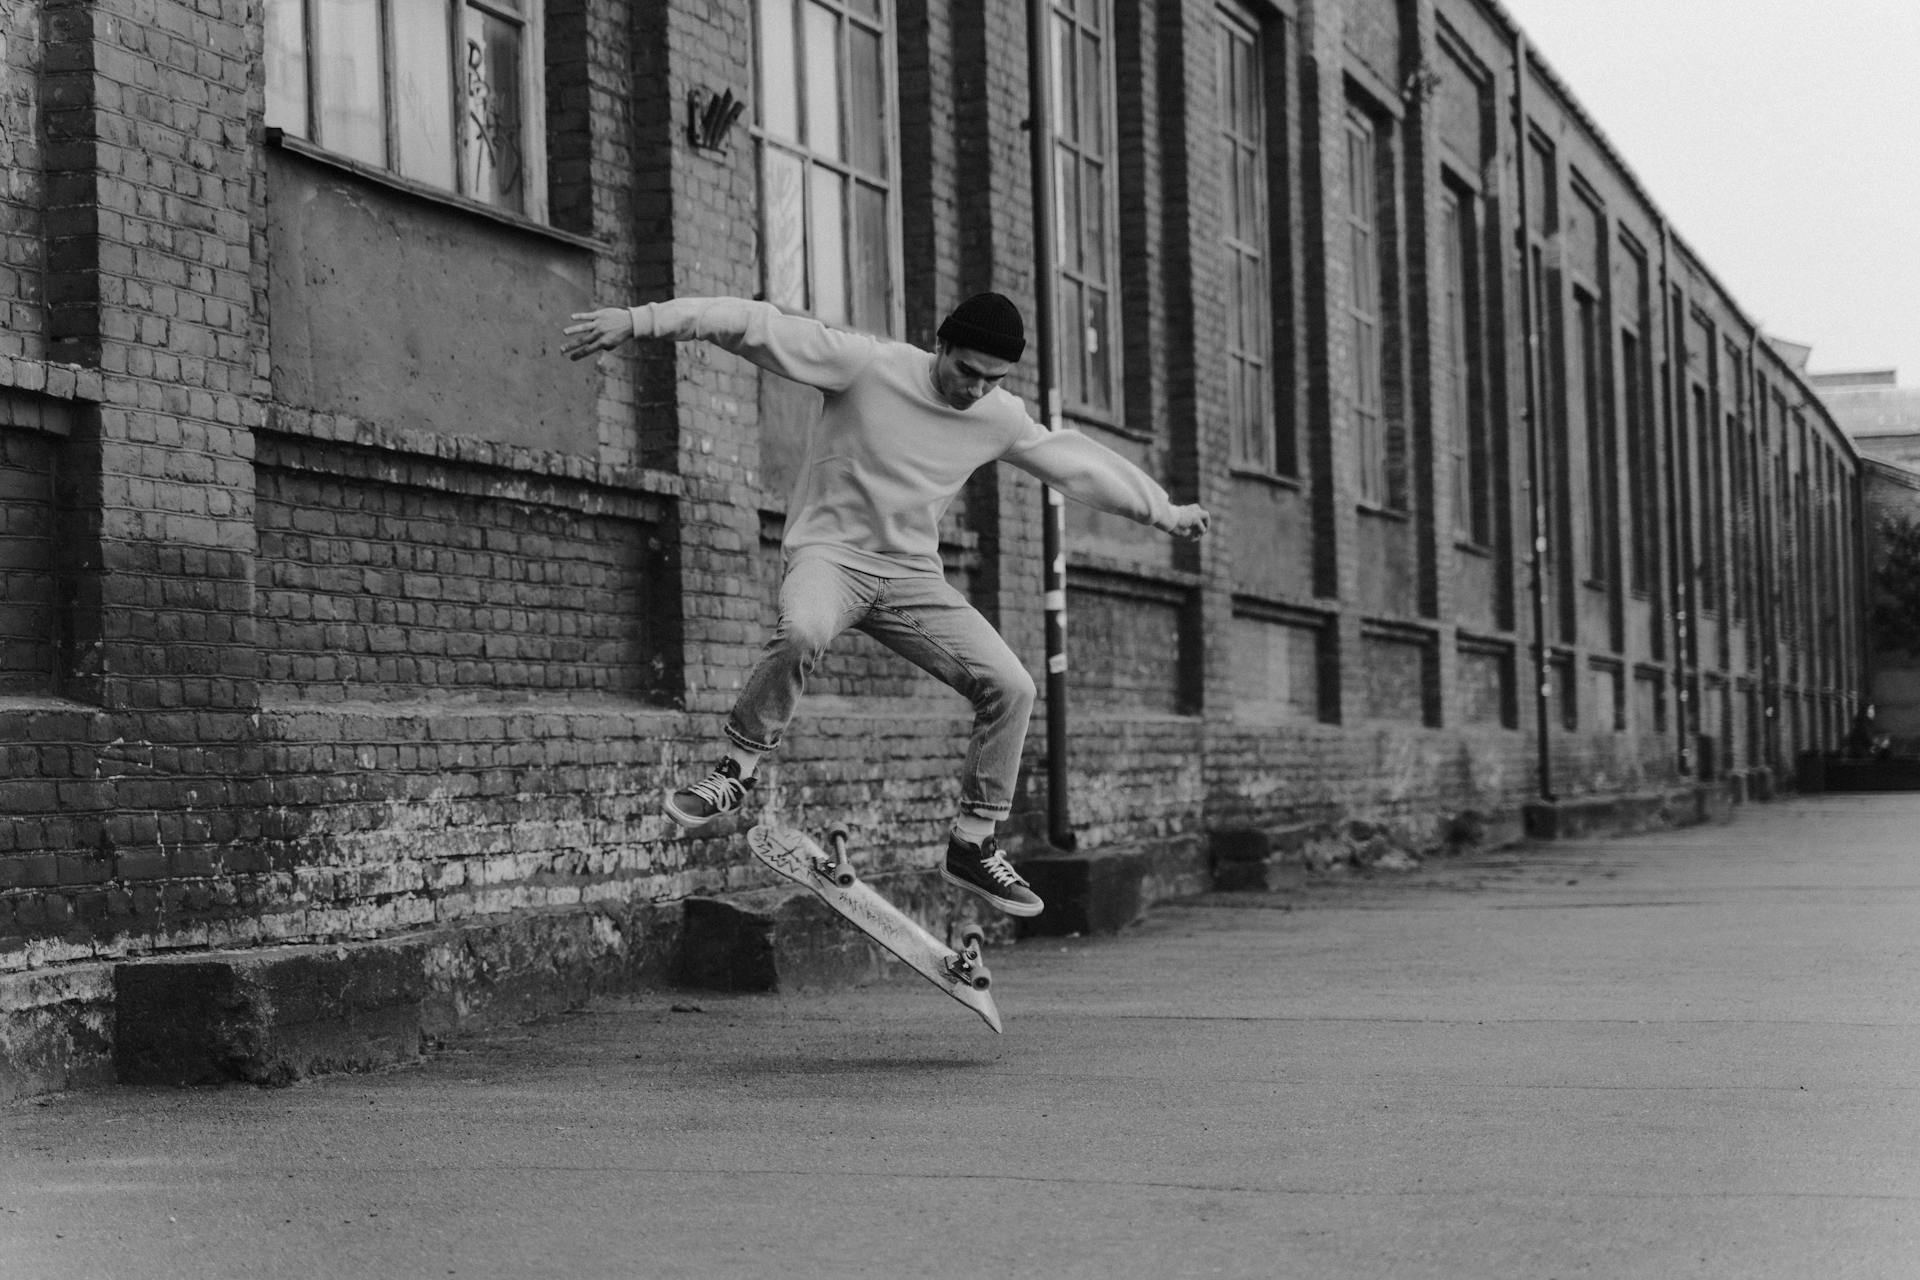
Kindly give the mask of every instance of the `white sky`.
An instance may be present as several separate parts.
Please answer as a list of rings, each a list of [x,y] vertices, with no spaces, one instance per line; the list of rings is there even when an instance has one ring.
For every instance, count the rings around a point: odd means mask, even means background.
[[[1675,229],[1765,334],[1812,346],[1811,372],[1897,367],[1902,387],[1920,387],[1920,0],[1499,0],[1532,44],[1599,126]]]

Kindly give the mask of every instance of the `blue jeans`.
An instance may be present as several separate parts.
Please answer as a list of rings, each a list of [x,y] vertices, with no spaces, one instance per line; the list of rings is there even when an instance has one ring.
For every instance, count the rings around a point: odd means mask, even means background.
[[[981,818],[1000,820],[1009,815],[1025,738],[1036,695],[1033,678],[991,624],[945,579],[929,575],[882,577],[843,567],[822,556],[802,554],[789,566],[780,590],[778,627],[745,685],[724,727],[729,739],[746,750],[763,753],[775,748],[793,715],[809,675],[833,639],[850,628],[865,633],[967,697],[976,712],[962,780],[961,809]]]

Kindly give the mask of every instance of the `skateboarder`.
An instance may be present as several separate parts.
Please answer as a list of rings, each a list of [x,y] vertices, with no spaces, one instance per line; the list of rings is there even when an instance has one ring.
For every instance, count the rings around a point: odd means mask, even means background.
[[[1014,916],[1036,916],[1044,904],[998,849],[993,831],[1009,812],[1035,693],[1032,677],[990,623],[945,579],[938,553],[938,521],[972,472],[1002,459],[1084,503],[1189,539],[1206,533],[1210,515],[1198,505],[1174,506],[1160,485],[1120,455],[1074,430],[1051,431],[1029,417],[1021,400],[999,386],[1025,352],[1024,324],[1018,308],[1001,294],[983,293],[967,298],[940,324],[935,352],[786,315],[770,304],[734,298],[685,298],[574,314],[564,349],[572,360],[614,349],[629,339],[704,340],[825,394],[789,504],[778,625],[725,722],[726,754],[707,777],[669,793],[665,812],[689,830],[742,807],[761,757],[777,747],[813,668],[833,638],[850,627],[863,631],[969,698],[975,717],[943,878]]]

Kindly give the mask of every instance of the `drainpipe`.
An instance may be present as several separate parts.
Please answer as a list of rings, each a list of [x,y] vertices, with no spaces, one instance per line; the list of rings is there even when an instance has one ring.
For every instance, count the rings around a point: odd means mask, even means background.
[[[1768,769],[1771,781],[1777,785],[1779,771],[1775,733],[1775,687],[1776,665],[1774,595],[1777,567],[1773,539],[1772,486],[1774,470],[1763,427],[1766,417],[1765,389],[1757,364],[1759,325],[1750,326],[1747,357],[1748,434],[1752,443],[1749,481],[1755,519],[1750,532],[1754,540],[1759,568],[1753,622],[1761,643],[1762,724],[1758,727],[1763,743],[1763,765]]]
[[[1035,317],[1038,388],[1043,421],[1051,431],[1061,428],[1056,350],[1056,198],[1053,162],[1051,0],[1027,0],[1030,159],[1034,229]],[[1076,847],[1069,802],[1068,746],[1069,742],[1066,629],[1065,507],[1061,493],[1043,486],[1042,530],[1047,766],[1048,838],[1053,846],[1067,851]]]
[[[1673,314],[1670,259],[1671,231],[1665,220],[1660,218],[1662,327],[1662,388],[1667,441],[1667,474],[1671,594],[1676,621],[1674,658],[1676,729],[1681,775],[1693,774],[1693,730],[1692,681],[1697,670],[1696,585],[1692,562],[1692,530],[1686,498],[1690,481],[1685,464],[1686,433],[1684,388],[1680,384],[1685,372],[1676,368],[1676,319]]]
[[[1546,496],[1538,381],[1538,318],[1535,314],[1535,284],[1532,257],[1528,184],[1529,125],[1526,106],[1527,54],[1525,37],[1516,30],[1513,45],[1518,231],[1525,384],[1524,415],[1527,429],[1532,622],[1534,631],[1533,656],[1536,675],[1535,712],[1537,753],[1537,788],[1542,801],[1554,801],[1551,743],[1551,672],[1548,655],[1545,589],[1546,557]]]

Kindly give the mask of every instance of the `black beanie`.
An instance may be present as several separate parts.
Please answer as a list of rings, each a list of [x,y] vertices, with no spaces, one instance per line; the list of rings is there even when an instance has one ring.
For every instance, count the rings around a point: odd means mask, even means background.
[[[1025,342],[1023,320],[1016,305],[999,293],[984,292],[973,295],[958,305],[938,329],[937,337],[953,346],[967,348],[1003,360],[1018,361],[1024,352]]]

